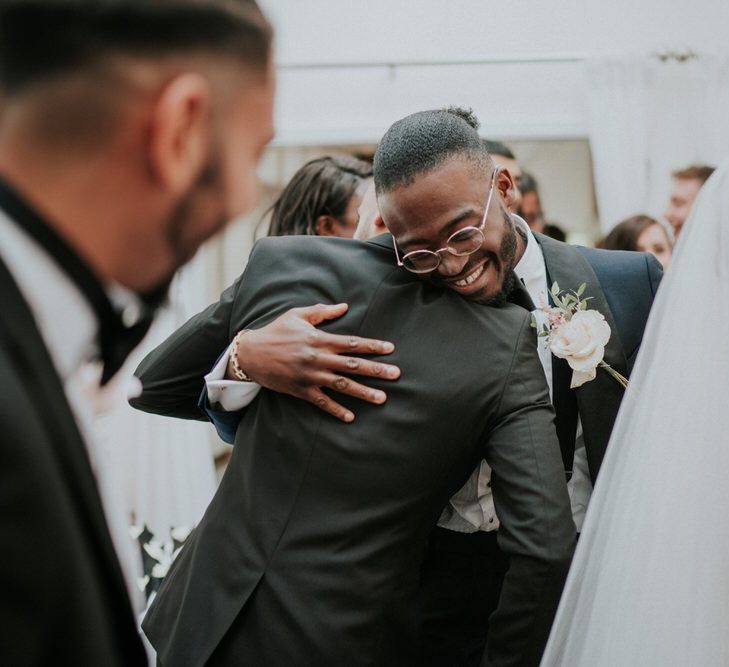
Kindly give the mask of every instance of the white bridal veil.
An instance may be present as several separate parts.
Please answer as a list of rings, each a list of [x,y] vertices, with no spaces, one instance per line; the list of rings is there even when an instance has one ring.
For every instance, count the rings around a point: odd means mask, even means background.
[[[705,185],[681,236],[672,265],[659,290],[635,368],[600,473],[542,665],[547,667],[710,666],[729,665],[729,163],[725,163]]]

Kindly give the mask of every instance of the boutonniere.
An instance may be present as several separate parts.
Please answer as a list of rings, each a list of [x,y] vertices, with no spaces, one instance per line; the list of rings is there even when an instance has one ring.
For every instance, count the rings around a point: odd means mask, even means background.
[[[625,388],[628,384],[628,380],[604,361],[605,347],[611,336],[611,330],[603,315],[597,311],[588,309],[588,302],[592,297],[583,297],[586,287],[584,283],[577,290],[561,291],[556,281],[550,291],[555,306],[545,304],[539,309],[545,314],[544,321],[539,322],[533,313],[532,318],[532,326],[537,329],[539,337],[546,338],[546,345],[555,356],[566,360],[572,369],[571,388],[576,388],[595,378],[598,366],[603,369]]]

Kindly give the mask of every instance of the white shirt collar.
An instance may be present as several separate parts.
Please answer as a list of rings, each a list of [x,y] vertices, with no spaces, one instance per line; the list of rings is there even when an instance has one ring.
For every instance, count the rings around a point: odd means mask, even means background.
[[[28,304],[55,366],[63,382],[84,362],[94,355],[97,323],[92,309],[85,298],[60,268],[53,259],[12,221],[7,216],[4,212],[0,211],[0,255],[17,283],[20,290]]]
[[[0,257],[8,268],[28,304],[58,373],[64,384],[80,366],[94,357],[97,352],[96,338],[98,327],[96,315],[85,297],[52,258],[29,236],[0,209]],[[116,307],[129,309],[129,318],[140,312],[138,297],[134,293],[118,285],[106,289]]]
[[[526,245],[524,253],[521,259],[514,267],[514,271],[518,277],[526,283],[530,282],[536,278],[543,278],[546,286],[546,271],[543,254],[539,244],[525,221],[519,216],[513,215],[514,222],[525,232],[526,238]]]

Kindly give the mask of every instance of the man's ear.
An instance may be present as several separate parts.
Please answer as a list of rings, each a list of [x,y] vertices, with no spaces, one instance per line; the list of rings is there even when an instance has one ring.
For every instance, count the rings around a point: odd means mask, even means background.
[[[498,167],[499,171],[496,177],[495,187],[502,199],[507,209],[511,209],[512,205],[517,201],[517,189],[513,178],[508,170],[504,167]]]
[[[317,219],[314,227],[317,235],[322,236],[333,236],[337,235],[337,229],[338,223],[337,219],[329,215],[320,215]]]
[[[148,161],[153,178],[165,189],[177,195],[184,193],[191,187],[208,160],[210,140],[210,86],[204,77],[193,73],[186,73],[173,78],[160,92],[153,106],[148,135]]]

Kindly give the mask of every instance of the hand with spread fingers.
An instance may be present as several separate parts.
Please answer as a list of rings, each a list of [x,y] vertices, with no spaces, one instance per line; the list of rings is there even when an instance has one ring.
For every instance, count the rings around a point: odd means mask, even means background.
[[[315,328],[322,323],[340,317],[347,311],[347,304],[326,305],[318,304],[313,306],[291,309],[263,328],[239,332],[228,366],[227,379],[237,379],[241,370],[251,380],[271,390],[292,395],[310,402],[346,423],[354,420],[354,414],[327,395],[322,389],[328,389],[375,404],[385,403],[387,397],[383,391],[373,389],[349,377],[354,375],[395,381],[400,375],[399,367],[353,355],[382,355],[394,352],[394,345],[390,342],[353,336],[330,334]]]

